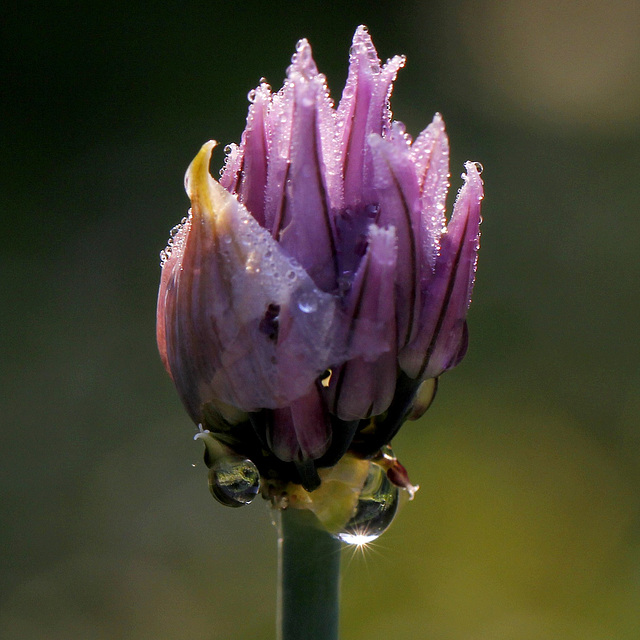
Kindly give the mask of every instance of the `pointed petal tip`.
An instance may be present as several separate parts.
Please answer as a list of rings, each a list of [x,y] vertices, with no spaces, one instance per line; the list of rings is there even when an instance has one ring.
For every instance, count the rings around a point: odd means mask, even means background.
[[[291,76],[297,73],[308,79],[318,75],[318,70],[315,62],[313,58],[312,49],[310,44],[306,38],[301,38],[296,45],[296,50],[291,59],[291,64],[287,71],[287,77],[291,78]]]
[[[445,133],[445,124],[444,120],[442,116],[439,112],[436,112],[433,117],[432,121],[429,127],[440,135]]]
[[[229,217],[239,207],[249,215],[244,206],[240,204],[235,196],[231,194],[217,181],[210,174],[209,166],[213,149],[218,143],[214,140],[208,140],[201,148],[189,166],[185,176],[185,188],[191,201],[191,216],[195,219],[205,219],[217,229],[216,233],[228,231]]]
[[[462,174],[462,178],[465,180],[465,184],[468,184],[477,189],[480,188],[480,200],[482,197],[482,190],[483,182],[480,176],[483,172],[483,168],[482,164],[478,162],[469,161],[465,163],[466,174]]]
[[[248,101],[252,104],[264,102],[268,102],[271,95],[271,85],[267,82],[265,78],[261,78],[260,82],[256,88],[250,90],[247,95]],[[248,121],[251,116],[252,108],[251,105],[249,108]]]
[[[481,203],[484,197],[483,181],[481,177],[483,170],[482,164],[478,162],[465,162],[466,174],[464,176],[465,184],[461,191],[461,196],[463,191],[466,192],[469,199],[469,204],[472,211],[477,220],[476,234],[480,234],[478,228],[482,221],[481,208]]]
[[[383,70],[391,74],[392,81],[395,80],[395,77],[398,71],[406,65],[407,57],[403,54],[398,55],[394,55],[392,58],[388,59],[383,68]]]
[[[187,194],[192,201],[196,195],[204,186],[203,181],[207,181],[209,177],[209,165],[213,149],[217,146],[218,142],[214,140],[210,140],[203,144],[203,145],[190,164],[185,174],[184,183]]]
[[[361,24],[354,34],[350,51],[350,62],[367,63],[372,72],[380,71],[381,66],[381,62],[367,27]]]
[[[461,232],[464,226],[464,220],[471,218],[473,221],[471,225],[467,227],[469,233],[479,237],[479,230],[478,228],[482,221],[481,210],[481,202],[484,196],[483,182],[480,176],[483,170],[482,165],[478,162],[473,162],[469,161],[465,163],[466,173],[461,174],[464,183],[458,192],[455,202],[451,219],[447,225],[447,234],[454,236]]]
[[[371,37],[369,33],[368,27],[362,24],[357,27],[353,37],[352,42],[355,44],[359,42],[366,41],[371,41]]]

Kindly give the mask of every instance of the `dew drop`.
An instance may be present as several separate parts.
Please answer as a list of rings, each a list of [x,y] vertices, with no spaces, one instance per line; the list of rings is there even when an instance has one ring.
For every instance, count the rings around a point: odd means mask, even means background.
[[[248,101],[251,103],[255,102],[256,96],[256,91],[257,90],[253,89],[248,92],[247,97]]]
[[[370,219],[376,219],[380,211],[380,204],[370,204],[365,206],[364,211],[365,215]]]
[[[354,96],[355,90],[354,92],[354,87],[351,85],[346,85],[341,96],[346,99],[350,99]]]
[[[475,162],[472,164],[474,164],[478,173],[478,174],[482,174],[483,170],[483,165],[479,162]]]
[[[255,464],[250,460],[237,455],[219,457],[209,470],[209,488],[214,498],[222,504],[231,507],[240,507],[251,503],[260,490],[260,474]]]
[[[382,467],[374,463],[370,463],[369,473],[357,503],[355,513],[342,530],[333,536],[346,544],[361,546],[371,542],[379,537],[389,527],[397,512],[399,489],[391,483]]]
[[[297,305],[300,310],[304,313],[314,313],[317,309],[317,301],[314,296],[310,293],[303,293],[298,300]]]

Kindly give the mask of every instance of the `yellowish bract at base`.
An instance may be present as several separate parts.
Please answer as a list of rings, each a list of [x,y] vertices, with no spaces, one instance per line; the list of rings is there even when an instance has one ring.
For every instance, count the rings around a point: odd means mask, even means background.
[[[371,461],[361,459],[351,454],[347,454],[333,467],[318,470],[322,481],[320,486],[312,492],[307,492],[301,485],[290,483],[286,490],[289,508],[303,508],[312,511],[326,530],[332,533],[336,533],[343,529],[354,513],[362,490],[368,476]]]

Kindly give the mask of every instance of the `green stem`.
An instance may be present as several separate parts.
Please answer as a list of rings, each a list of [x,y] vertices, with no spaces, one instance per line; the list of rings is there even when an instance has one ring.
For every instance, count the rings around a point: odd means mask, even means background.
[[[287,509],[280,512],[278,536],[278,597],[277,612],[278,640],[338,640],[340,559],[341,543],[324,530],[311,512],[303,509]]]

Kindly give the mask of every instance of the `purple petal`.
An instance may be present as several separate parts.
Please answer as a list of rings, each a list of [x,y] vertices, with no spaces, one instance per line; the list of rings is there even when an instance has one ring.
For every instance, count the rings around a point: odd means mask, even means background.
[[[270,86],[262,82],[258,88],[250,92],[251,102],[247,118],[247,125],[242,135],[242,140],[239,148],[234,145],[230,145],[231,149],[221,176],[220,182],[229,192],[237,194],[240,202],[244,204],[257,221],[263,226],[265,225],[264,210],[264,204],[267,176],[267,161],[269,153],[269,146],[266,125],[267,109],[270,103],[271,97]]]
[[[398,345],[402,347],[414,336],[416,328],[416,317],[419,310],[420,298],[420,285],[421,224],[419,202],[420,195],[414,167],[407,142],[404,137],[400,123],[394,123],[389,138],[383,138],[374,134],[370,136],[368,141],[371,151],[374,174],[373,184],[379,209],[377,223],[382,226],[395,226],[398,242],[398,260],[396,272]]]
[[[243,147],[231,142],[225,149],[226,154],[223,168],[220,173],[220,184],[231,193],[236,194],[238,185],[240,181],[244,158],[244,152]]]
[[[208,164],[213,143],[206,143],[187,172],[187,184],[192,203],[192,215],[176,238],[179,242],[163,268],[158,307],[158,343],[166,365],[192,417],[201,422],[202,404],[219,401],[246,411],[285,406],[303,396],[329,364],[340,360],[342,344],[335,336],[341,334],[335,298],[319,290],[301,267],[284,254],[268,232],[262,228],[241,204],[208,175]]]
[[[330,186],[326,179],[328,173],[327,166],[335,165],[335,156],[326,145],[332,137],[333,117],[328,99],[325,77],[318,73],[307,40],[298,43],[284,88],[274,100],[269,118],[273,125],[272,150],[269,163],[265,215],[266,224],[287,254],[296,259],[321,289],[328,291],[335,289],[337,278],[336,251],[331,211]]]
[[[391,118],[389,100],[393,82],[399,69],[404,65],[405,59],[401,56],[395,56],[382,67],[376,51],[366,27],[359,26],[354,36],[350,54],[350,64],[348,77],[338,109],[338,125],[340,132],[340,150],[344,179],[344,202],[346,207],[355,207],[372,203],[367,198],[366,189],[371,179],[367,143],[368,136],[373,133],[381,135],[390,127]]]
[[[398,249],[394,227],[384,230],[372,224],[369,229],[369,245],[355,278],[347,303],[347,310],[351,320],[348,342],[348,347],[351,359],[333,372],[327,392],[327,401],[331,411],[341,419],[346,421],[365,418],[383,413],[392,401],[396,383],[395,298],[394,283]]]
[[[290,461],[320,458],[328,448],[331,439],[330,422],[318,390],[314,384],[309,390],[307,394],[291,403],[288,407],[273,410],[273,422],[268,434],[269,446],[278,458],[284,461]]]
[[[440,237],[446,229],[445,207],[449,184],[449,145],[443,121],[440,114],[436,114],[432,122],[415,140],[411,149],[411,154],[416,170],[420,194],[420,205],[422,213],[422,260],[429,268],[423,270],[427,281],[435,265],[436,258],[439,252]],[[427,283],[423,278],[423,286]]]
[[[435,377],[458,363],[464,353],[466,342],[465,320],[472,293],[479,245],[480,205],[483,195],[483,184],[475,164],[469,161],[465,166],[468,174],[464,175],[465,183],[458,195],[446,233],[441,237],[441,251],[436,263],[435,274],[424,298],[420,323],[420,332],[414,341],[399,353],[399,365],[412,378],[419,377],[423,379]]]

